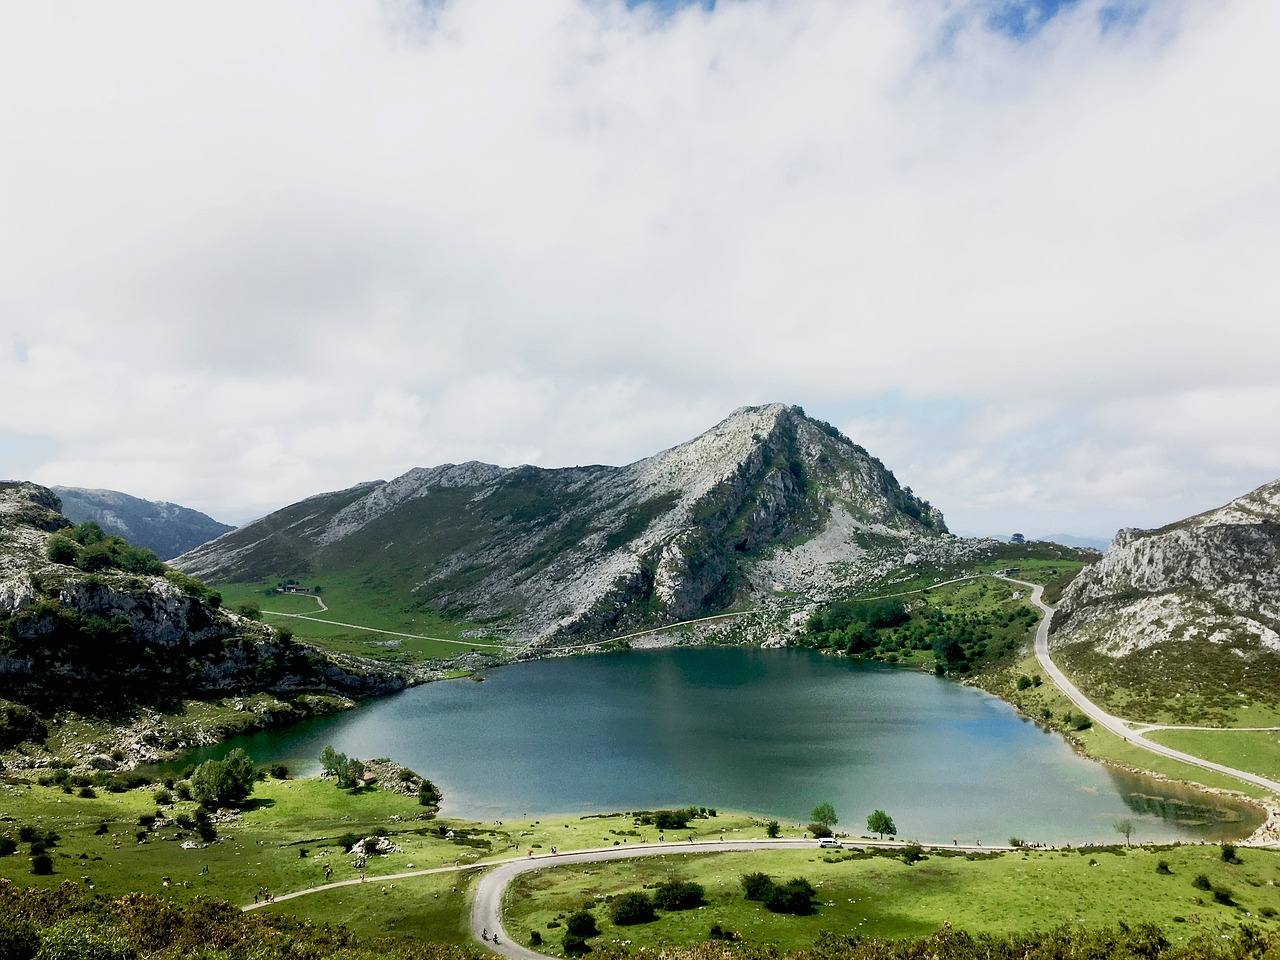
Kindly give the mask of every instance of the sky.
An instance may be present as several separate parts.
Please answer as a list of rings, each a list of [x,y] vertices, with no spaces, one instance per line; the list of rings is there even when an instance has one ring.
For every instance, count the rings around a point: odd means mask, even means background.
[[[628,462],[696,435],[741,405],[782,400],[842,427],[967,532],[1109,536],[1119,526],[1153,526],[1226,501],[1280,474],[1280,5],[1271,0],[661,0],[375,0],[194,3],[8,0],[0,19],[0,475],[170,499],[237,522],[314,493],[437,463],[472,459],[550,466]]]

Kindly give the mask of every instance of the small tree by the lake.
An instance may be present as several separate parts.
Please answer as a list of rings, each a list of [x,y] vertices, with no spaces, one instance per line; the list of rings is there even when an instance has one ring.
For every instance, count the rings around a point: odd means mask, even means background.
[[[896,835],[897,831],[896,825],[891,817],[883,810],[877,809],[867,816],[866,827],[870,832],[877,833],[882,839],[886,834],[892,836]]]
[[[780,823],[776,820],[770,820],[766,825],[766,836],[771,839],[777,839],[780,835]]]
[[[237,748],[230,751],[224,759],[207,761],[198,766],[191,776],[191,791],[193,799],[207,806],[220,805],[233,805],[243,802],[251,793],[257,777],[257,772],[253,762],[242,749]]]
[[[810,818],[813,823],[819,824],[829,829],[835,826],[839,821],[836,811],[832,803],[828,802],[821,802],[811,812]]]
[[[1132,836],[1135,830],[1135,823],[1130,819],[1125,818],[1117,820],[1113,824],[1113,829],[1118,833],[1124,837],[1126,846],[1130,845]]]

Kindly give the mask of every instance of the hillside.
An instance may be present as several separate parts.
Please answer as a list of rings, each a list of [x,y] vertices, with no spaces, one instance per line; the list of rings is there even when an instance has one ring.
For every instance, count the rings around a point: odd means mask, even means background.
[[[50,490],[30,483],[0,482],[0,692],[0,718],[58,715],[69,710],[83,716],[119,720],[133,718],[142,709],[178,710],[187,698],[214,698],[268,691],[279,694],[326,693],[360,696],[402,688],[404,679],[385,668],[323,654],[280,631],[221,608],[219,595],[196,579],[168,569],[149,552],[108,536],[91,524],[75,527],[61,514],[59,498]],[[0,750],[15,741],[0,721]]]
[[[748,598],[829,588],[860,557],[888,548],[897,556],[947,533],[941,514],[902,485],[880,461],[829,425],[808,417],[799,408],[773,404],[739,409],[709,431],[686,443],[626,466],[502,467],[475,462],[414,469],[389,482],[375,481],[301,501],[180,556],[174,566],[216,583],[345,575],[398,598],[406,606],[484,625],[488,632],[535,644],[591,639],[633,627],[673,622],[729,608]]]
[[[63,514],[74,523],[89,521],[97,522],[106,532],[120,536],[135,545],[151,549],[161,560],[168,560],[234,529],[196,510],[168,502],[143,500],[118,491],[55,486],[51,488],[61,499]]]
[[[1103,558],[1083,571],[1064,593],[1055,618],[1051,644],[1066,668],[1082,680],[1086,690],[1118,714],[1131,719],[1226,723],[1252,715],[1263,716],[1280,711],[1280,484],[1277,480],[1218,508],[1156,530],[1122,530]]]

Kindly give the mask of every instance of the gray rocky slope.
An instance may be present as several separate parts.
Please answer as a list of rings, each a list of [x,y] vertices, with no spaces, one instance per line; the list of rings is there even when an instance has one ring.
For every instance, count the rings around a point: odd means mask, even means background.
[[[304,500],[192,550],[173,561],[177,567],[212,581],[243,581],[282,576],[354,575],[417,604],[484,624],[486,629],[537,645],[598,638],[615,631],[698,617],[755,596],[820,589],[839,580],[842,570],[873,553],[908,554],[916,544],[949,539],[941,513],[899,483],[881,462],[829,425],[810,418],[797,407],[772,404],[741,408],[698,438],[626,466],[502,467],[476,462],[415,469],[389,482],[375,481]]]
[[[1087,635],[1095,639],[1100,652],[1117,658],[1155,644],[1173,641],[1223,644],[1280,653],[1280,480],[1265,485],[1224,506],[1156,530],[1122,529],[1102,559],[1085,569],[1064,592],[1055,617],[1055,641],[1062,643]]]
[[[97,522],[107,533],[121,536],[132,544],[150,549],[162,560],[167,560],[234,529],[196,510],[169,502],[144,500],[118,491],[56,486],[52,490],[61,498],[63,514],[74,523],[89,521]]]
[[[1085,569],[1065,590],[1055,614],[1050,643],[1069,670],[1114,711],[1134,719],[1170,718],[1185,723],[1251,722],[1241,711],[1258,704],[1280,709],[1280,484],[1277,480],[1221,507],[1156,530],[1121,530],[1103,558]]]
[[[49,489],[30,483],[0,482],[0,695],[52,714],[68,706],[85,713],[124,711],[143,705],[171,704],[179,699],[256,692],[332,692],[356,696],[387,692],[404,686],[404,679],[392,671],[324,653],[281,635],[270,627],[222,609],[211,592],[192,579],[175,573],[153,576],[108,569],[92,573],[48,559],[49,537],[71,525],[60,511],[60,499]]]

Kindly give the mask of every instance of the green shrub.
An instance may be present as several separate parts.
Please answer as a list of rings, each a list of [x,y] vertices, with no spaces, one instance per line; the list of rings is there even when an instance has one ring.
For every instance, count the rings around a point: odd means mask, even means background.
[[[705,891],[702,885],[692,881],[677,879],[670,879],[659,884],[652,893],[653,906],[663,911],[678,911],[696,908],[705,903]]]
[[[80,798],[91,799],[96,798],[97,795],[94,789],[90,786],[83,786],[78,791],[78,795]]]
[[[40,938],[35,928],[28,923],[17,918],[5,918],[0,924],[0,960],[33,960],[40,948]]]
[[[585,938],[598,935],[599,931],[594,916],[587,910],[583,909],[575,912],[568,917],[565,922],[566,934]]]
[[[750,901],[763,901],[771,891],[774,885],[773,879],[762,871],[741,875],[740,882],[744,891],[744,898]]]
[[[0,835],[0,857],[12,855],[17,849],[17,843],[12,837],[5,835]]]
[[[1212,890],[1212,885],[1208,877],[1204,874],[1197,874],[1192,881],[1192,886],[1203,891],[1208,891]]]
[[[796,915],[808,915],[814,912],[813,901],[817,892],[805,878],[794,878],[780,885],[775,884],[763,900],[764,906],[772,912]]]
[[[537,947],[543,945],[543,938],[540,932],[535,930],[530,933],[529,942],[532,947]]]
[[[41,852],[32,857],[32,873],[36,875],[51,875],[53,872],[53,862],[47,853]]]
[[[650,922],[656,919],[653,900],[644,892],[628,892],[613,898],[609,905],[610,918],[618,927]]]
[[[563,948],[566,955],[573,956],[580,956],[590,952],[591,948],[589,944],[585,938],[566,933],[563,939]]]
[[[1168,863],[1164,860],[1160,860],[1157,864],[1155,873],[1163,875],[1171,875],[1172,872]]]
[[[82,915],[65,919],[42,933],[41,960],[133,960],[137,953],[133,946],[119,935],[100,924],[91,916]]]
[[[81,548],[73,540],[61,535],[54,535],[49,540],[46,551],[47,558],[52,562],[65,565],[76,565]]]
[[[206,761],[197,768],[191,777],[191,791],[194,799],[206,805],[214,804],[235,805],[246,799],[252,791],[256,777],[256,771],[252,761],[242,749],[237,748],[230,751],[225,759]]]
[[[1242,860],[1239,858],[1236,846],[1230,843],[1223,843],[1221,846],[1221,858],[1223,862],[1235,865],[1242,863]]]

